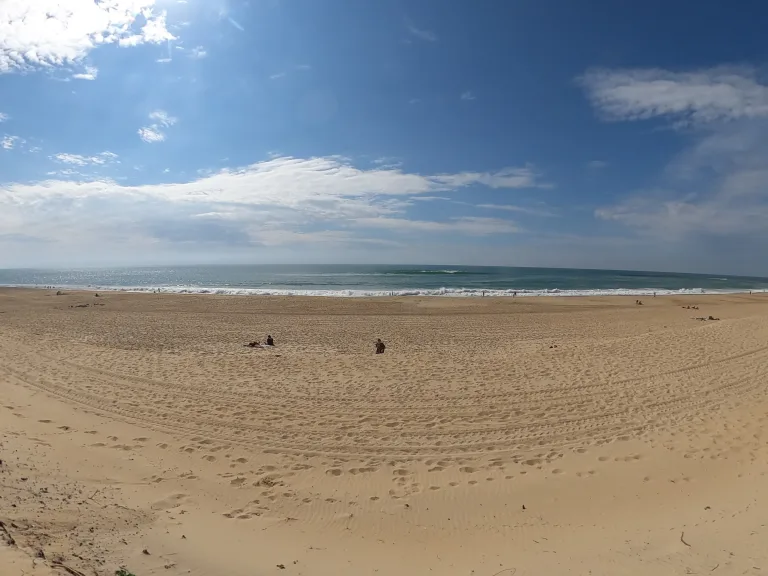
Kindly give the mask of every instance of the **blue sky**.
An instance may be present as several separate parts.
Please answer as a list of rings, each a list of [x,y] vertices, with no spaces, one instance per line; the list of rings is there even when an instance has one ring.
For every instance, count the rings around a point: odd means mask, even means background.
[[[186,263],[433,263],[587,267],[768,274],[768,154],[768,45],[762,24],[768,17],[768,5],[751,1],[737,11],[724,1],[575,2],[568,0],[509,1],[209,0],[3,0],[0,13],[0,267]]]

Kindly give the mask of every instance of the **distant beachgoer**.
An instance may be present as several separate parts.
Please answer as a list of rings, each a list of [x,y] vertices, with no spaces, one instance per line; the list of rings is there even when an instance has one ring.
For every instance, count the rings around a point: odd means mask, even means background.
[[[269,346],[274,346],[274,341],[271,335],[268,335],[266,339],[266,345]]]
[[[381,339],[377,339],[375,343],[375,348],[376,354],[383,354],[386,348],[385,344],[383,343]]]
[[[513,293],[513,297],[516,297],[517,295],[517,291],[514,291]]]
[[[253,341],[244,345],[244,346],[253,348],[261,346],[259,341]]]
[[[656,292],[653,292],[653,296],[655,299],[656,295]]]

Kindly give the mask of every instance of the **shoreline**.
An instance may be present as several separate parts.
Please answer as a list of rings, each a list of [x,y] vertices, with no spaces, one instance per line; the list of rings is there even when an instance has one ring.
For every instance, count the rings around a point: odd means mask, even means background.
[[[262,297],[370,299],[424,297],[429,298],[501,298],[505,299],[524,298],[545,298],[560,297],[567,298],[590,297],[638,297],[703,296],[751,295],[768,293],[768,289],[734,289],[708,290],[701,288],[664,289],[644,288],[586,289],[560,289],[556,288],[544,290],[524,289],[486,289],[464,288],[375,290],[355,290],[351,289],[329,290],[303,290],[281,289],[185,286],[135,286],[131,287],[94,285],[0,285],[0,290],[34,290],[38,291],[53,290],[67,292],[100,292],[134,294],[199,295]]]

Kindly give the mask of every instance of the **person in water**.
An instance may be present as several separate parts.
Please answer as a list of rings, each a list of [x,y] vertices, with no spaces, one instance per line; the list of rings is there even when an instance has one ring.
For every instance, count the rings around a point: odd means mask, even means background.
[[[386,348],[385,344],[383,343],[381,339],[377,339],[376,343],[375,341],[375,346],[376,354],[383,354]]]
[[[271,335],[267,335],[266,341],[266,345],[269,346],[274,346],[274,341]]]

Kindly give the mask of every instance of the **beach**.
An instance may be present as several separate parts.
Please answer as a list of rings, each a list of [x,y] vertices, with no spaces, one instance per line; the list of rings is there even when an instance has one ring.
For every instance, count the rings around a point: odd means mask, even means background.
[[[112,574],[123,565],[135,575],[439,575],[443,576],[755,574],[768,573],[768,393],[768,294],[685,295],[613,297],[442,298],[438,297],[345,298],[132,293],[0,288],[0,574]],[[244,343],[274,336],[274,349],[244,347]],[[373,354],[377,337],[387,343],[384,355]]]

